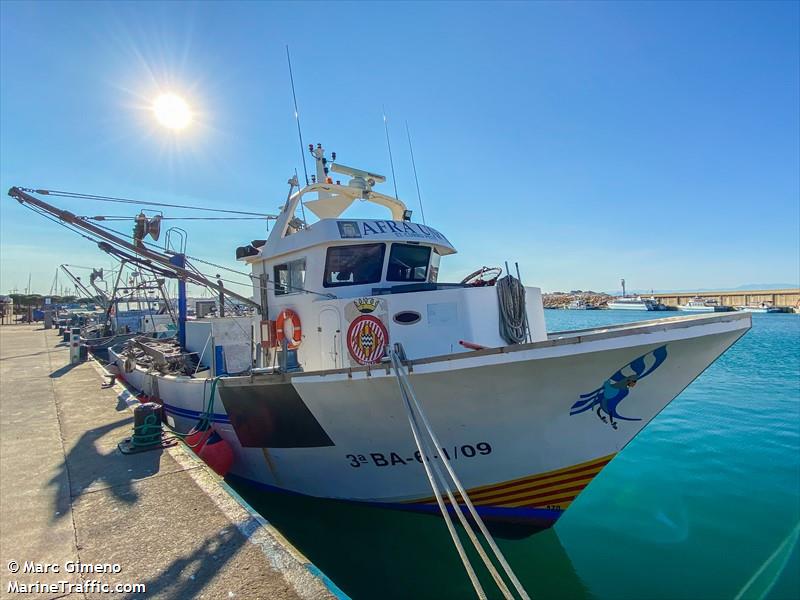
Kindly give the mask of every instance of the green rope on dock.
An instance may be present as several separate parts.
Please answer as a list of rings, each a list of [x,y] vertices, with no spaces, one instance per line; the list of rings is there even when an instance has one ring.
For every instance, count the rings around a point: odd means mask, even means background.
[[[161,422],[156,413],[152,413],[146,417],[141,425],[133,427],[134,432],[131,438],[131,445],[135,447],[140,447],[156,445],[161,443],[162,431]]]
[[[200,416],[198,423],[189,431],[185,433],[178,432],[167,424],[166,426],[175,437],[180,439],[190,447],[193,448],[200,445],[200,441],[194,444],[190,444],[185,441],[186,438],[196,433],[208,430],[211,426],[215,401],[214,400],[217,384],[220,378],[216,377],[211,380],[211,390],[208,398],[205,397],[206,381],[204,385],[203,411]]]

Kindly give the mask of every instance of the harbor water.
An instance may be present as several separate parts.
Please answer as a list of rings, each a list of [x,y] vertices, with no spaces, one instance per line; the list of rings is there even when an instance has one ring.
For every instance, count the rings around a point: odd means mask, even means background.
[[[627,598],[633,599],[758,598],[797,598],[800,593],[800,550],[797,543],[800,520],[800,316],[791,314],[753,314],[753,329],[706,371],[677,398],[607,466],[551,530],[520,539],[498,538],[499,545],[532,598]],[[347,593],[356,599],[417,598],[460,599],[475,596],[440,518],[347,503],[265,492],[237,483],[237,490]],[[666,316],[659,312],[546,310],[548,330],[578,329]]]

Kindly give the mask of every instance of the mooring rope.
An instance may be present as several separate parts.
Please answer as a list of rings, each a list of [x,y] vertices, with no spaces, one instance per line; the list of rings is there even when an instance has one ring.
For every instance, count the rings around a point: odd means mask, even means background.
[[[510,275],[499,280],[496,284],[500,309],[500,316],[499,325],[501,337],[509,344],[517,344],[525,342],[527,338],[525,289],[520,280]]]
[[[485,593],[478,580],[454,528],[432,470],[440,480],[461,523],[504,597],[510,600],[514,597],[482,546],[455,497],[437,462],[441,462],[460,495],[467,510],[479,529],[500,565],[522,600],[531,600],[508,563],[477,512],[466,491],[447,457],[437,449],[442,447],[417,399],[401,361],[402,347],[399,343],[393,348],[389,348],[389,354],[400,389],[415,442],[438,505],[466,571],[479,598],[486,598]],[[421,436],[418,420],[422,422],[427,436]]]

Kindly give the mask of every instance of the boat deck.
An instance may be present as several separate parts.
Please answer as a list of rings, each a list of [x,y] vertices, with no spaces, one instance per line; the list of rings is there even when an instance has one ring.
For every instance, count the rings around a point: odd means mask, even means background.
[[[136,598],[265,598],[278,599],[346,597],[271,526],[244,504],[206,466],[181,447],[130,455],[120,453],[116,444],[131,433],[132,414],[119,388],[101,389],[102,378],[94,361],[69,366],[69,351],[54,331],[35,326],[0,326],[0,528],[0,597],[11,597],[9,583],[57,585],[43,593],[23,594],[35,598],[77,598],[100,596],[97,588],[86,588],[75,594],[58,582],[78,584],[94,581],[110,584],[144,584],[147,590],[123,596]],[[69,563],[117,563],[120,573],[66,573]],[[24,573],[25,562],[58,565],[59,573]],[[9,561],[15,561],[21,570],[15,574]]]

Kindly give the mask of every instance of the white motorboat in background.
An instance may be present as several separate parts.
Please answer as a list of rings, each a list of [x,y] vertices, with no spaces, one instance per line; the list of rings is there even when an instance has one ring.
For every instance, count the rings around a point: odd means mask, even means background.
[[[649,299],[643,298],[638,295],[632,296],[628,296],[626,292],[626,280],[621,278],[622,296],[616,297],[607,303],[608,309],[617,310],[641,310],[645,311],[666,310],[666,307],[653,297]]]
[[[598,310],[598,306],[588,303],[585,298],[576,298],[564,307],[570,310]]]
[[[650,311],[657,310],[656,305],[658,303],[650,299],[644,299],[639,296],[633,297],[618,297],[608,302],[607,306],[609,309],[620,310],[639,310]]]
[[[745,312],[756,313],[778,313],[783,312],[782,308],[773,306],[771,302],[764,301],[760,303],[756,304],[745,305],[736,307],[736,310]]]
[[[728,312],[732,310],[732,307],[720,305],[715,299],[703,298],[696,296],[691,300],[687,302],[687,304],[678,306],[678,310],[690,312]]]

